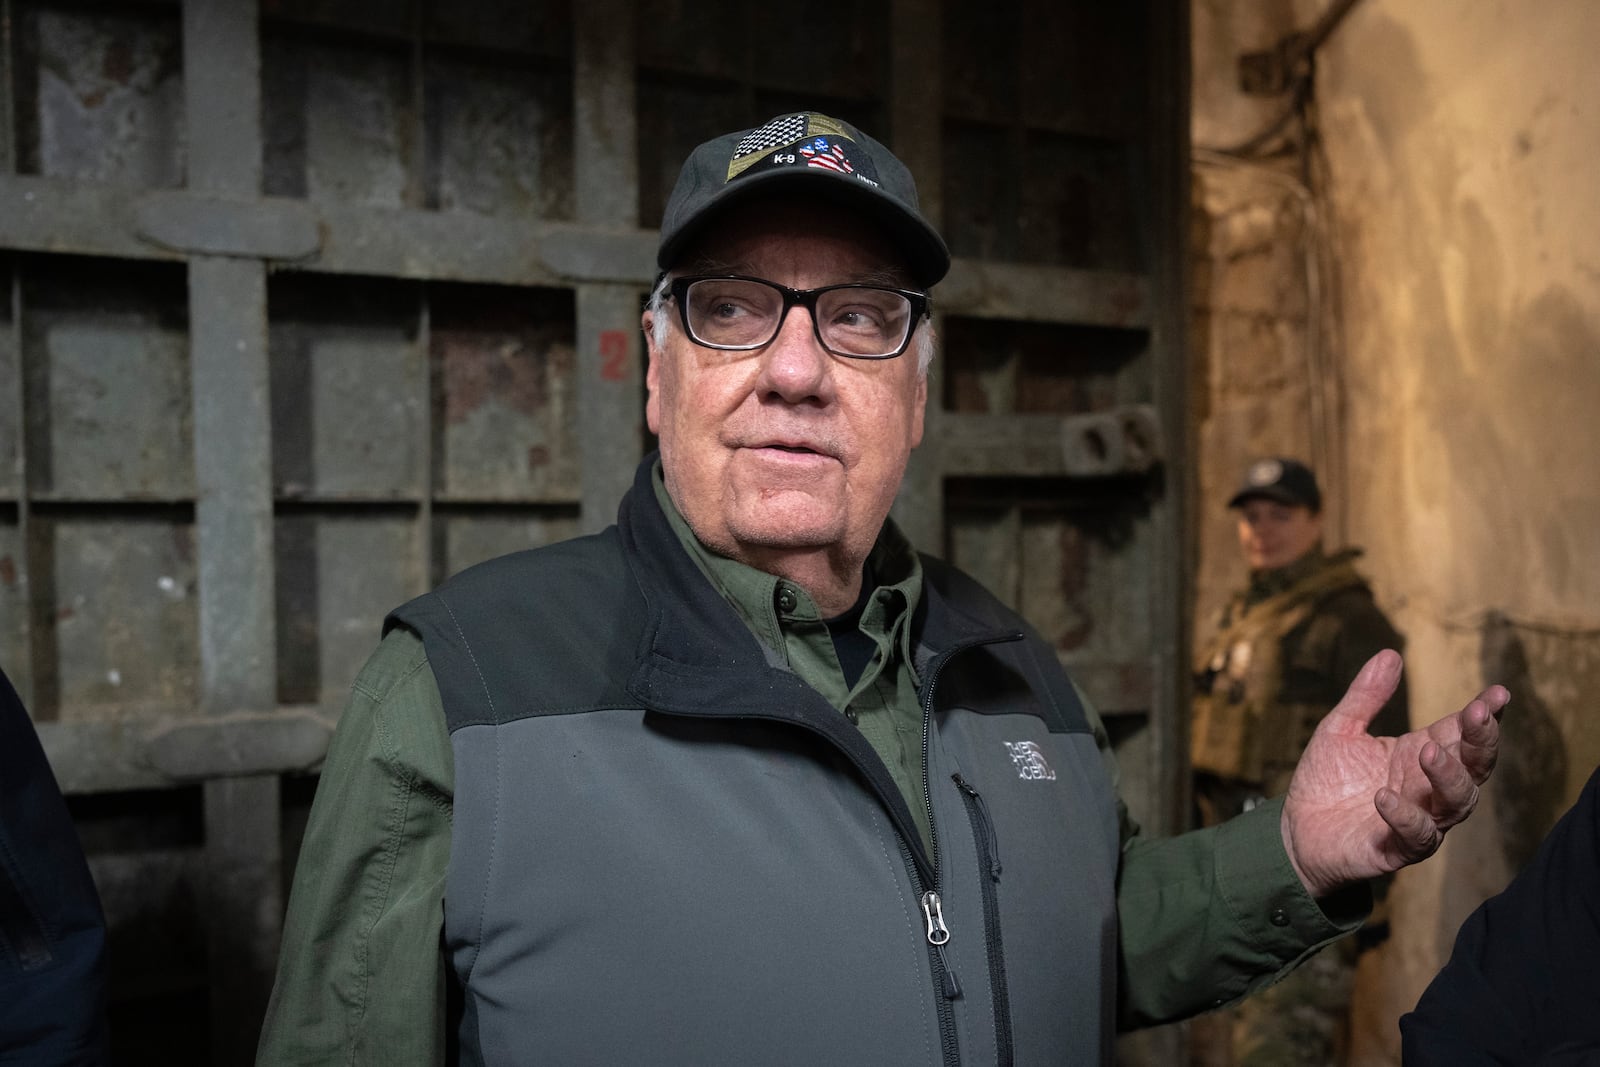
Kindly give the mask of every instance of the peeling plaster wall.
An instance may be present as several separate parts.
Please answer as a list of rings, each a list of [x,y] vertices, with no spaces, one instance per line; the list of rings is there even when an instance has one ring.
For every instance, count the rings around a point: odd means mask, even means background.
[[[1600,761],[1600,720],[1590,705],[1600,688],[1600,327],[1600,202],[1591,193],[1600,157],[1600,72],[1588,55],[1600,35],[1600,6],[1588,0],[1547,0],[1537,5],[1364,0],[1318,54],[1316,92],[1327,173],[1316,202],[1330,252],[1321,325],[1304,311],[1304,221],[1240,176],[1197,164],[1196,345],[1205,395],[1195,397],[1201,502],[1197,616],[1239,572],[1234,545],[1210,505],[1237,474],[1238,453],[1261,442],[1313,451],[1312,400],[1320,396],[1328,413],[1328,488],[1343,509],[1333,527],[1369,550],[1364,567],[1407,640],[1414,716],[1431,718],[1454,709],[1488,680],[1512,687],[1503,760],[1478,816],[1452,834],[1438,858],[1402,874],[1394,894],[1394,937],[1362,966],[1355,1062],[1398,1062],[1395,1019],[1411,1005],[1448,952],[1457,925],[1480,900],[1502,887]],[[1195,0],[1195,143],[1222,144],[1254,133],[1272,108],[1236,93],[1235,57],[1315,21],[1326,0],[1298,0],[1292,11],[1238,3]],[[1253,302],[1281,341],[1238,345],[1220,324]],[[1268,224],[1244,257],[1226,236],[1238,223],[1241,198]],[[1321,344],[1327,359],[1319,375],[1295,355],[1304,344]],[[1249,283],[1240,270],[1275,259],[1285,267]],[[1221,374],[1221,359],[1246,365]]]
[[[1600,687],[1600,281],[1600,203],[1593,195],[1593,167],[1600,158],[1600,75],[1589,54],[1600,35],[1600,6],[1587,0],[1454,4],[1366,0],[1321,55],[1318,86],[1341,276],[1348,443],[1368,460],[1348,488],[1350,514],[1373,550],[1373,569],[1412,639],[1413,704],[1420,711],[1446,711],[1484,681],[1504,678],[1514,687],[1504,762],[1487,795],[1493,818],[1470,822],[1409,885],[1401,957],[1388,976],[1391,999],[1414,1000],[1467,910],[1503,884],[1600,760],[1600,730],[1590,704]]]
[[[1329,297],[1318,258],[1320,213],[1293,163],[1242,163],[1214,151],[1241,142],[1273,122],[1285,109],[1282,100],[1244,95],[1238,89],[1236,59],[1241,52],[1268,49],[1295,25],[1293,6],[1289,1],[1242,4],[1227,0],[1198,0],[1193,11],[1193,292],[1195,305],[1191,346],[1195,391],[1189,402],[1197,436],[1196,634],[1209,633],[1213,616],[1243,577],[1233,517],[1225,505],[1248,461],[1264,454],[1290,454],[1313,462],[1325,479],[1335,465],[1330,453],[1337,428],[1338,388],[1330,374],[1323,325]],[[1332,493],[1327,516],[1336,541],[1342,502]]]

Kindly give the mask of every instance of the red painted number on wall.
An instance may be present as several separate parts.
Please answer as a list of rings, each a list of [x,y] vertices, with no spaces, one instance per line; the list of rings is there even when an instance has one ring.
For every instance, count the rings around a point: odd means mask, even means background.
[[[628,354],[628,337],[626,331],[618,330],[604,330],[599,333],[600,377],[608,381],[624,381],[627,376]]]

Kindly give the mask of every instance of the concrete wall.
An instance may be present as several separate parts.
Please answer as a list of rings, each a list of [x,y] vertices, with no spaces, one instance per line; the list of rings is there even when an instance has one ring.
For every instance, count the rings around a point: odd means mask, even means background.
[[[1203,510],[1235,476],[1240,455],[1261,444],[1314,454],[1341,508],[1333,529],[1369,549],[1366,564],[1385,607],[1408,637],[1413,713],[1419,721],[1453,710],[1488,680],[1512,686],[1505,756],[1477,817],[1451,835],[1439,857],[1402,875],[1395,892],[1394,937],[1362,975],[1360,1062],[1386,1062],[1398,1043],[1393,1021],[1411,1005],[1448,950],[1457,924],[1478,901],[1502,886],[1600,761],[1600,722],[1589,707],[1600,686],[1600,247],[1600,203],[1591,193],[1600,147],[1600,74],[1585,54],[1600,37],[1600,6],[1586,0],[1545,0],[1539,3],[1364,0],[1319,52],[1315,89],[1323,152],[1311,175],[1313,214],[1297,211],[1293,161],[1271,176],[1197,161],[1197,346],[1208,366],[1206,395],[1196,398]],[[1237,94],[1233,59],[1315,19],[1324,0],[1277,6],[1196,0],[1194,139],[1203,146],[1243,139],[1272,107]],[[1213,514],[1200,531],[1199,615],[1239,568],[1225,521]]]

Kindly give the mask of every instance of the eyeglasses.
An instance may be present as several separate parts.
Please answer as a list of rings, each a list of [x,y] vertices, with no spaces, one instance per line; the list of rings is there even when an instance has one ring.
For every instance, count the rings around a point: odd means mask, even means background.
[[[792,306],[804,306],[811,315],[815,336],[825,350],[837,356],[865,359],[886,359],[900,356],[908,346],[915,324],[929,313],[931,301],[927,294],[893,288],[859,284],[842,284],[806,290],[792,289],[764,279],[741,276],[692,276],[675,278],[668,289],[678,306],[686,334],[699,345],[719,350],[740,351],[759,349],[774,341]]]

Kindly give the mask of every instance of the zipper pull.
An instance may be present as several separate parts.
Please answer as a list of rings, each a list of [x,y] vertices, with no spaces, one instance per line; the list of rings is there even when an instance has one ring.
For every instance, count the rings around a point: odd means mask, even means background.
[[[935,891],[926,891],[921,898],[921,905],[925,915],[927,938],[930,944],[941,947],[949,940],[950,934],[944,922],[940,895]]]
[[[962,994],[961,986],[945,955],[943,946],[949,941],[950,933],[944,922],[940,895],[935,891],[926,891],[920,899],[925,918],[927,940],[935,947],[943,973],[942,993],[948,999],[958,999]]]

